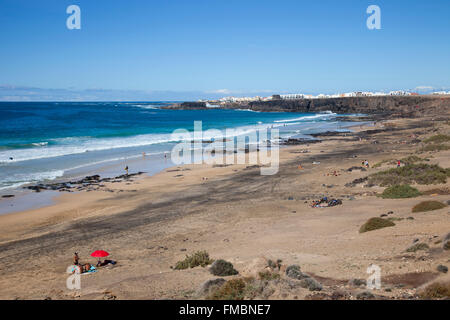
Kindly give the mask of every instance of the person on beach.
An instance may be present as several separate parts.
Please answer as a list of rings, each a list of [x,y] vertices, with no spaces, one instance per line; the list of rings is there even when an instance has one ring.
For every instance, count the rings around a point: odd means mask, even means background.
[[[369,162],[366,160],[365,159],[363,163],[366,168],[369,168]]]
[[[75,252],[74,255],[73,260],[73,264],[77,266],[78,264],[79,266],[79,259],[78,252]]]
[[[397,167],[398,169],[401,165],[401,161],[399,160],[397,160]]]
[[[128,172],[129,169],[128,166],[125,167],[126,175],[130,174]]]
[[[99,260],[96,266],[99,267],[105,266],[109,264],[114,265],[116,264],[116,261],[112,260],[108,260],[106,259],[102,262]]]

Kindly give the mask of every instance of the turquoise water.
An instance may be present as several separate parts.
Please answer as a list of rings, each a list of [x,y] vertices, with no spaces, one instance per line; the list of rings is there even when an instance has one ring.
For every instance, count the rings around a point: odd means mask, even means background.
[[[111,163],[136,158],[145,153],[152,156],[160,157],[171,149],[176,142],[171,139],[171,133],[176,129],[193,130],[194,121],[202,120],[202,130],[236,128],[239,134],[244,134],[263,127],[278,127],[283,137],[332,129],[341,125],[334,120],[335,114],[330,113],[320,114],[288,113],[277,112],[265,113],[242,110],[169,110],[159,109],[168,102],[101,102],[83,103],[67,102],[63,103],[37,102],[2,102],[0,108],[0,190],[19,187],[24,184],[55,179],[97,165],[106,166]]]

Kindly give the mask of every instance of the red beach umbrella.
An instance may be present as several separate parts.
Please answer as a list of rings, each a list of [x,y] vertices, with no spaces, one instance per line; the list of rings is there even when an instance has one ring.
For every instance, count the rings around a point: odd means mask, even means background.
[[[92,257],[102,258],[103,257],[109,256],[109,253],[103,250],[97,250],[92,253],[91,254]]]

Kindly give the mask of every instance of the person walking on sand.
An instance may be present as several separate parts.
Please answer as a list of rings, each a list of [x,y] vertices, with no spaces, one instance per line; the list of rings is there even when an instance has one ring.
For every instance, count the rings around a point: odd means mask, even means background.
[[[75,252],[74,255],[73,260],[73,264],[77,266],[78,264],[79,266],[79,259],[78,252]]]
[[[128,166],[125,167],[126,175],[128,175],[128,170],[129,170]]]

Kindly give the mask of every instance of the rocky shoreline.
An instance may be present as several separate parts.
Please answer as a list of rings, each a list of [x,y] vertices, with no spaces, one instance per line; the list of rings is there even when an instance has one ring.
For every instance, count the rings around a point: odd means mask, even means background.
[[[47,190],[63,192],[89,191],[93,191],[105,187],[104,183],[108,182],[110,183],[133,182],[133,177],[137,177],[145,172],[138,172],[136,173],[126,174],[118,176],[111,178],[102,178],[98,175],[88,176],[80,180],[75,181],[63,182],[44,184],[42,183],[23,187],[23,189],[27,189],[35,192],[39,192]]]

